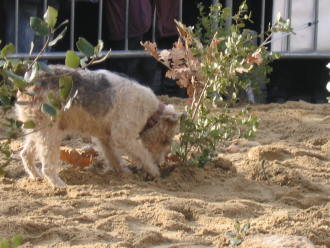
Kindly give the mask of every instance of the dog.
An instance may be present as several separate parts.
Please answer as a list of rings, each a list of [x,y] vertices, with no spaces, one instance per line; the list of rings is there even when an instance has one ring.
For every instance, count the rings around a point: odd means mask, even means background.
[[[59,176],[60,164],[60,147],[62,139],[68,134],[77,133],[83,136],[91,137],[106,160],[105,169],[120,173],[124,170],[122,164],[121,155],[125,154],[137,163],[138,168],[143,170],[153,177],[160,177],[159,163],[163,162],[166,155],[169,151],[174,135],[178,132],[181,113],[176,112],[173,106],[163,104],[150,89],[129,78],[104,70],[73,69],[62,65],[50,65],[51,72],[39,71],[34,83],[23,91],[18,91],[15,109],[17,119],[23,122],[32,121],[37,125],[33,131],[25,129],[26,134],[23,148],[20,154],[25,171],[32,178],[45,177],[51,185],[60,187],[66,185]],[[71,76],[73,84],[65,107],[59,110],[55,118],[41,111],[42,103],[49,103],[49,93],[58,94],[59,88],[58,79],[62,76]],[[40,172],[35,165],[35,161],[38,157],[42,165]]]

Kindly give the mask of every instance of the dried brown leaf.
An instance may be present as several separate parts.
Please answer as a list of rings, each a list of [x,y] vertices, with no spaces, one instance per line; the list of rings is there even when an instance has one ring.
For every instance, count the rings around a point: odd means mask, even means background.
[[[181,48],[173,48],[172,50],[171,57],[173,61],[173,63],[177,63],[182,64],[185,60],[186,56],[186,52],[185,49]]]
[[[251,65],[247,68],[246,68],[242,66],[235,69],[236,72],[243,74],[243,73],[247,73],[251,71],[253,67],[253,65]]]
[[[171,79],[177,79],[177,74],[175,70],[171,69],[170,69],[166,72],[165,76]]]
[[[83,150],[79,150],[66,147],[62,147],[60,151],[60,158],[61,160],[70,164],[75,168],[78,169],[82,169],[89,166],[93,161],[93,160],[98,154],[95,150],[91,148]]]
[[[180,37],[184,40],[187,45],[191,44],[192,40],[193,39],[191,34],[188,29],[187,26],[186,26],[182,23],[176,20],[174,20],[176,24],[178,33],[179,33]]]
[[[161,59],[160,58],[158,54],[157,47],[156,43],[151,42],[147,41],[143,43],[142,40],[140,43],[145,49],[147,51],[157,60]]]
[[[190,85],[187,87],[187,94],[189,97],[193,97],[194,95],[195,88]]]
[[[180,39],[172,45],[174,46],[172,47],[179,48],[185,49],[185,48],[182,41]]]
[[[216,37],[217,33],[216,33],[213,38],[211,42],[210,41],[210,46],[208,47],[213,48],[217,48],[219,44],[227,39],[226,37]]]
[[[178,85],[182,88],[188,88],[190,84],[189,79],[185,78],[186,77],[181,77],[177,82]]]
[[[263,61],[263,59],[261,55],[261,50],[260,48],[258,49],[251,55],[247,57],[247,63],[251,64],[255,64],[260,65]]]
[[[170,62],[172,55],[171,57],[171,52],[168,50],[163,50],[159,53],[160,61],[161,61],[168,67],[170,67]]]

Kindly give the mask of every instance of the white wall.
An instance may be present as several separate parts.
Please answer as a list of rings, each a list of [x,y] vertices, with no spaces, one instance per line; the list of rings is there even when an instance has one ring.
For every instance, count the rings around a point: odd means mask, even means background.
[[[288,44],[288,37],[283,37],[282,33],[275,34],[272,40],[272,51],[282,51],[303,52],[314,51],[314,40],[315,24],[308,28],[306,23],[314,22],[316,10],[314,8],[316,0],[292,0],[291,21],[292,26],[296,35],[290,35]],[[318,10],[319,14],[318,21],[319,19],[317,34],[317,51],[330,51],[330,0],[319,0],[319,6]],[[283,18],[288,18],[289,2],[288,0],[273,0],[273,23],[279,11]]]

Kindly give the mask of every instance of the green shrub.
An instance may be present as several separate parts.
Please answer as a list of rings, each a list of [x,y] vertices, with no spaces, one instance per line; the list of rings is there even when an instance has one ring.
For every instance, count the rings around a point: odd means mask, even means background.
[[[142,44],[151,55],[168,68],[166,76],[177,81],[178,86],[185,88],[191,100],[191,104],[186,107],[186,113],[181,122],[180,144],[174,148],[174,152],[181,158],[182,162],[203,167],[215,154],[216,149],[223,141],[241,137],[250,137],[255,133],[258,126],[258,119],[249,113],[248,108],[244,108],[238,113],[231,108],[238,100],[239,93],[257,85],[255,81],[256,75],[265,75],[271,71],[269,64],[278,55],[271,55],[267,50],[266,46],[274,32],[281,31],[290,31],[290,23],[278,17],[277,22],[273,25],[263,34],[254,35],[251,31],[245,28],[246,22],[250,21],[251,15],[248,11],[246,2],[244,1],[235,15],[230,16],[231,12],[228,8],[222,8],[221,4],[214,4],[207,15],[204,9],[200,4],[200,16],[198,24],[194,27],[187,27],[180,22],[176,22],[180,38],[170,50],[158,51],[156,44],[148,42]],[[251,41],[266,34],[266,39],[258,46]],[[232,24],[229,29],[225,29],[225,24],[228,18],[232,18]]]

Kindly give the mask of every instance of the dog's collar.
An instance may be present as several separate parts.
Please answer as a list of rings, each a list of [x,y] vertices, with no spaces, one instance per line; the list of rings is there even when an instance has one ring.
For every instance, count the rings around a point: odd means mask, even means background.
[[[149,117],[146,124],[141,132],[141,133],[153,127],[159,122],[160,118],[163,113],[165,108],[165,104],[161,103],[159,103],[159,106],[157,110],[153,115]]]

